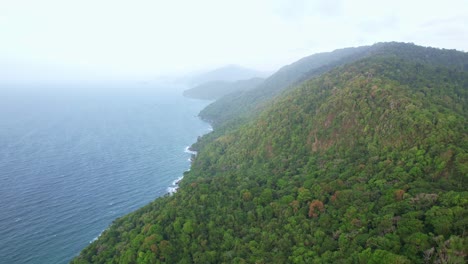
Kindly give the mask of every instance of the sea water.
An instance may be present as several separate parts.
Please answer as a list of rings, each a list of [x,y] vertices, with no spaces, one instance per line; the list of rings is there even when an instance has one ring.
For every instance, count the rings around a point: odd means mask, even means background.
[[[202,134],[209,132],[210,126],[199,119],[196,114],[210,102],[183,98],[181,87],[169,84],[130,84],[121,85],[87,85],[67,84],[48,86],[21,87],[4,85],[0,87],[0,263],[67,263],[112,223],[114,219],[124,215],[175,189],[175,183],[189,167],[191,153],[186,149]]]

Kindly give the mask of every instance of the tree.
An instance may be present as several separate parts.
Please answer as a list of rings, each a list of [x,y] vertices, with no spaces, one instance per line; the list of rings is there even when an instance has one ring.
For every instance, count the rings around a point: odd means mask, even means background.
[[[318,200],[313,200],[309,205],[309,211],[308,216],[310,217],[314,217],[314,218],[318,217],[318,212],[324,212],[325,209],[323,204],[322,202]]]

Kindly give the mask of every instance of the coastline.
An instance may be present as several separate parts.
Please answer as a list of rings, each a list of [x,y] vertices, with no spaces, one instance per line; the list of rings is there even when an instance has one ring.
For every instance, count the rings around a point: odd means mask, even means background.
[[[171,187],[170,185],[167,189],[167,193],[170,195],[172,195],[177,192],[178,188],[179,188],[179,184],[184,177],[182,173],[182,176],[180,176],[172,182]],[[191,156],[188,160],[191,164],[193,160],[193,159],[197,154],[197,152],[192,149],[191,146],[186,146],[185,150],[184,148],[184,153],[192,154],[191,155]],[[209,131],[210,133],[212,130],[211,125]],[[190,171],[190,167],[189,169],[184,172]]]
[[[184,176],[184,173],[182,175],[175,179],[169,187],[167,187],[167,194],[172,195],[177,192],[177,191],[179,187],[179,183],[183,180]],[[190,167],[193,160],[198,153],[198,152],[192,149],[192,145],[188,146],[185,147],[184,152],[191,155],[188,159],[189,163],[190,161]],[[209,126],[207,132],[199,136],[203,136],[214,131],[213,127],[210,122],[206,121],[203,122],[206,122]],[[184,172],[189,172],[191,168],[189,167],[190,168]],[[199,119],[203,121],[201,118]]]
[[[171,182],[173,183],[166,189],[166,194],[164,195],[172,195],[176,193],[179,188],[179,183],[183,180],[184,176],[184,172],[183,174]],[[183,152],[192,155],[186,160],[190,162],[190,166],[187,170],[183,171],[186,172],[190,171],[191,164],[193,160],[198,153],[198,152],[192,149],[192,145],[196,143],[196,142],[191,145],[187,146],[186,146]],[[214,130],[210,122],[205,121],[200,118],[198,118],[202,121],[207,123],[208,125],[206,132],[201,134],[200,137],[212,132]],[[103,233],[110,228],[110,224],[109,226],[100,232],[99,235],[90,240],[89,243],[90,244],[98,240]],[[158,197],[154,198],[157,199]]]

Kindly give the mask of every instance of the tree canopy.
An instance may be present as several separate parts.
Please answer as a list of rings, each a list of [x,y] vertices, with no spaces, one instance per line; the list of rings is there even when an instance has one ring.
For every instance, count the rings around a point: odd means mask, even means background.
[[[412,44],[377,44],[369,54],[338,65],[310,78],[298,77],[302,81],[266,101],[257,114],[219,129],[201,138],[194,146],[198,151],[190,171],[186,173],[177,193],[160,198],[135,212],[116,220],[98,239],[83,250],[73,263],[466,263],[468,251],[468,130],[468,61],[466,53],[420,47]]]

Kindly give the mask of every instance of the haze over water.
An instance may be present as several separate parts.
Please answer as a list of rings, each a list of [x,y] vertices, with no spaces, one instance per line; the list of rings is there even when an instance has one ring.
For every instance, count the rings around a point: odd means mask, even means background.
[[[0,263],[66,263],[95,238],[115,219],[138,208],[167,193],[168,189],[189,167],[189,153],[184,152],[185,148],[195,142],[198,136],[210,131],[210,126],[195,116],[209,102],[183,98],[179,87],[156,87],[152,85],[128,85],[101,87],[88,86],[23,88],[1,87],[0,96]]]

